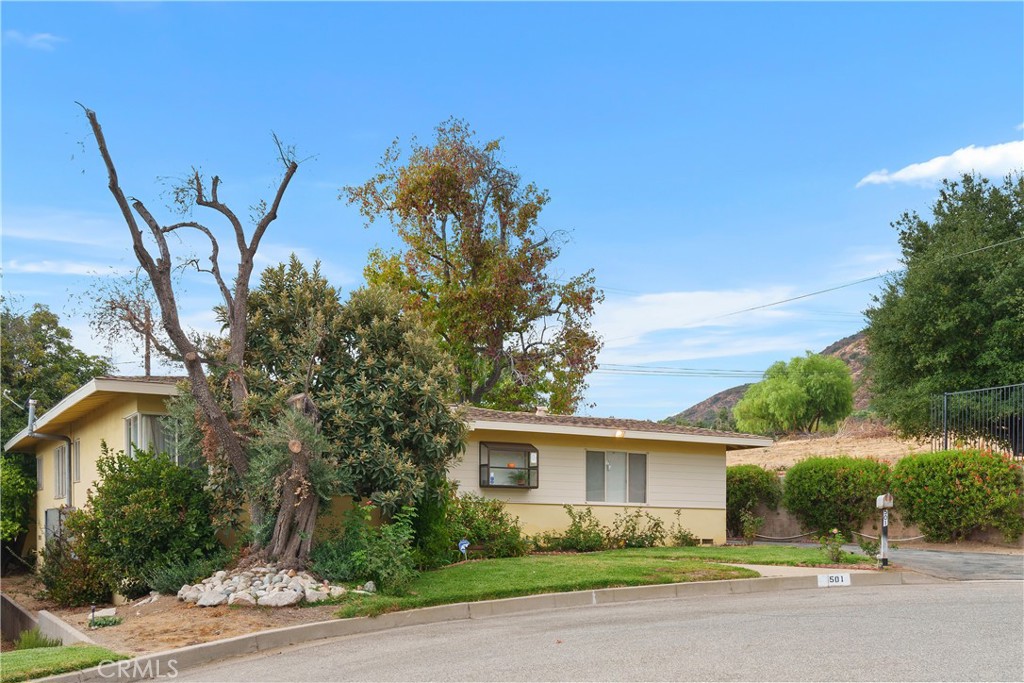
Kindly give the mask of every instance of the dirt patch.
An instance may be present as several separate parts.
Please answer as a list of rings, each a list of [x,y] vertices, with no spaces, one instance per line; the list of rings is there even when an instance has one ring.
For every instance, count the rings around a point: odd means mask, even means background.
[[[902,458],[915,453],[931,451],[930,443],[899,439],[891,435],[874,431],[852,433],[841,431],[834,435],[785,437],[769,447],[731,451],[727,455],[727,465],[756,464],[771,470],[784,470],[811,456],[834,457],[844,455],[861,458],[871,458],[893,464]]]
[[[173,596],[161,595],[156,602],[135,606],[138,601],[116,607],[117,615],[124,620],[119,625],[88,630],[90,607],[60,608],[39,596],[43,587],[32,574],[3,578],[2,591],[32,613],[44,608],[82,631],[99,644],[116,652],[128,654],[145,654],[232,637],[263,630],[333,619],[338,605],[328,605],[300,608],[221,607],[203,608],[179,601]]]

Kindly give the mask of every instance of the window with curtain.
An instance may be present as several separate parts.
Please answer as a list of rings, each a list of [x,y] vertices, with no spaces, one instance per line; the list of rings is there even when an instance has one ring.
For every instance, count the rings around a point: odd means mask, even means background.
[[[591,502],[624,503],[646,503],[647,455],[643,453],[631,453],[616,451],[586,451],[586,501]]]

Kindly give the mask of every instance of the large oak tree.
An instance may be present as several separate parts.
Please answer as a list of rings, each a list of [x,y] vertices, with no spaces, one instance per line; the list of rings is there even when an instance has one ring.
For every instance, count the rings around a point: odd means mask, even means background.
[[[870,372],[874,407],[903,434],[922,435],[929,433],[929,400],[946,392],[1014,384],[1024,381],[1024,175],[1016,174],[996,185],[975,175],[965,175],[958,181],[944,181],[929,221],[910,211],[891,225],[898,231],[904,269],[889,280],[866,313],[869,320],[868,341],[871,353]]]

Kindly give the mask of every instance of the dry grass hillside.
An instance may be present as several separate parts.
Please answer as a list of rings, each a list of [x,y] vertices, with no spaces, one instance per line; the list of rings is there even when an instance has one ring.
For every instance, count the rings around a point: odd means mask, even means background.
[[[877,423],[848,420],[836,434],[826,435],[803,435],[783,438],[767,448],[748,449],[728,452],[727,465],[756,464],[769,469],[785,469],[810,456],[822,456],[831,457],[845,455],[856,457],[872,458],[891,463],[913,453],[930,451],[930,443],[898,439],[885,427]]]

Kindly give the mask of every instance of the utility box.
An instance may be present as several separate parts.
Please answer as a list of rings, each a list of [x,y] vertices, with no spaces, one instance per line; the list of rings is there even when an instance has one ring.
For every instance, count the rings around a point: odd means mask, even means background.
[[[879,509],[888,509],[893,508],[893,498],[890,492],[885,494],[881,495],[876,498],[876,507]]]

